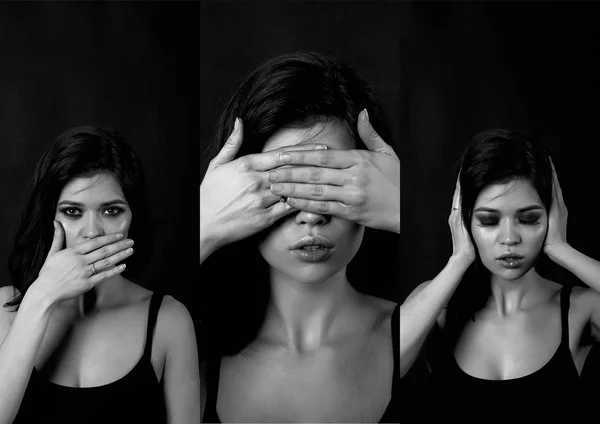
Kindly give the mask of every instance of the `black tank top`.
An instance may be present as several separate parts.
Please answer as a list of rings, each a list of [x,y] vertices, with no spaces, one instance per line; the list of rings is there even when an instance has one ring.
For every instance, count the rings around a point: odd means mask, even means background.
[[[391,393],[391,397],[388,405],[379,423],[399,423],[400,380],[399,349],[399,304],[394,309],[391,320],[393,356],[393,372]],[[208,423],[221,423],[216,409],[218,392],[221,358],[219,357],[209,362],[207,379],[208,387],[206,402],[206,406],[203,418],[203,422]]]
[[[464,372],[457,364],[452,348],[443,343],[434,343],[436,351],[431,356],[436,357],[431,362],[431,386],[427,397],[431,407],[426,409],[418,422],[511,423],[556,423],[578,422],[576,416],[580,401],[580,379],[569,348],[569,333],[568,318],[571,287],[563,287],[560,296],[561,312],[561,342],[553,357],[540,369],[523,377],[505,380],[490,380],[474,377]],[[443,338],[442,331],[436,324],[434,337],[438,342]]]
[[[163,294],[153,293],[150,303],[145,345],[142,357],[128,374],[118,380],[106,385],[80,388],[59,385],[43,379],[34,366],[19,412],[13,424],[34,423],[101,423],[122,424],[143,423],[166,423],[166,418],[164,397],[161,384],[157,380],[151,361],[151,351],[155,325]]]

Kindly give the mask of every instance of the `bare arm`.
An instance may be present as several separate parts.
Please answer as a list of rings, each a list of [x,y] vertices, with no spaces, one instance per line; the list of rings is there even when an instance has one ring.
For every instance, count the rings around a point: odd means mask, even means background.
[[[452,256],[441,272],[432,280],[424,283],[416,288],[400,307],[400,372],[401,378],[408,372],[416,360],[425,340],[431,329],[460,282],[464,273],[470,265],[471,261]]]
[[[453,253],[444,269],[432,280],[424,283],[417,287],[400,307],[400,374],[401,378],[408,372],[413,365],[431,329],[460,282],[465,272],[475,258],[475,251],[462,220],[460,203],[461,197],[460,184],[458,179],[457,181],[452,204],[452,209],[448,221],[452,235],[453,247]]]
[[[50,316],[50,305],[33,290],[29,290],[25,295],[18,312],[8,312],[5,307],[0,313],[0,337],[2,341],[0,347],[0,424],[6,424],[12,423],[20,407],[35,361],[37,353],[43,340]],[[10,297],[13,290],[9,287],[0,288],[0,302],[5,303]]]
[[[168,424],[195,424],[200,422],[200,407],[201,401],[199,364],[197,342],[193,322],[185,306],[171,297],[166,297],[164,306],[161,310],[158,325],[166,343],[166,356],[164,374],[164,389],[167,412]]]

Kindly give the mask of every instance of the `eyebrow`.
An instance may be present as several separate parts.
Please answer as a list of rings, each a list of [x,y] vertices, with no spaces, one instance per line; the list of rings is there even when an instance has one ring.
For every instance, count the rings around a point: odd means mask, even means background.
[[[516,213],[521,213],[533,210],[544,210],[543,206],[537,205],[531,205],[526,207],[518,209]],[[475,209],[474,212],[483,212],[500,213],[500,211],[496,209],[485,207],[482,207]]]
[[[120,204],[121,205],[128,206],[127,202],[121,199],[117,199],[105,202],[104,202],[100,204],[100,207],[103,207],[111,205],[116,205]],[[86,206],[82,203],[68,200],[63,200],[58,203],[57,206],[66,205],[79,207],[83,208]]]

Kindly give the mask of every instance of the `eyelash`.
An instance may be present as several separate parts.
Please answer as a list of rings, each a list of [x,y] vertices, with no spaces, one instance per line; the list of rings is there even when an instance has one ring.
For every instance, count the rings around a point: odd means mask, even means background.
[[[66,207],[59,209],[61,213],[70,219],[77,219],[83,215],[80,209],[75,207]],[[111,218],[119,216],[120,214],[124,212],[123,208],[115,206],[111,206],[104,209],[103,213],[106,213],[108,211],[115,211],[112,213],[107,213],[106,215]]]
[[[535,217],[531,218],[521,218],[517,221],[521,224],[526,225],[535,225],[539,224],[540,217]],[[485,227],[498,225],[499,221],[498,219],[479,219],[480,224],[478,225]]]

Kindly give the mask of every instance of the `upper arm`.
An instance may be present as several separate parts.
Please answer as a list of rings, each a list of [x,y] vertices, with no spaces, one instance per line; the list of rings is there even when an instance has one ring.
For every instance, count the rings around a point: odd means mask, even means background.
[[[196,335],[192,319],[186,307],[180,302],[166,295],[158,317],[157,328],[165,348],[165,364],[163,374],[164,393],[168,419],[168,423],[200,423],[200,381],[198,351]]]
[[[15,295],[14,290],[12,286],[5,286],[0,288],[0,346],[2,344],[11,327],[13,321],[16,314],[14,312],[14,308],[6,308],[2,305],[8,301]]]
[[[590,323],[592,335],[596,341],[600,341],[600,293],[599,293],[592,289],[587,289],[576,287],[573,290],[574,301],[583,308],[583,312],[586,320],[585,324]]]

